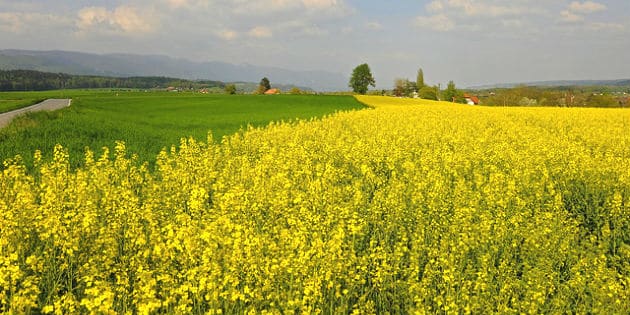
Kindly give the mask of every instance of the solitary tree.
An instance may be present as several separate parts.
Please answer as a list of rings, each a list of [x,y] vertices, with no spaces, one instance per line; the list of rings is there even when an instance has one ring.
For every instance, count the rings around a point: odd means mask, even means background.
[[[267,77],[263,77],[265,78],[262,78],[259,85],[263,87],[264,89],[263,93],[264,92],[270,89],[271,89],[271,85],[269,79]]]
[[[237,89],[235,85],[236,84],[227,84],[224,89],[226,93],[231,95],[236,94]]]
[[[423,90],[421,89],[425,87],[424,77],[422,68],[419,68],[417,74],[417,81],[416,79],[417,91]]]
[[[351,77],[349,83],[349,87],[351,87],[355,93],[366,94],[368,90],[368,86],[370,85],[375,88],[375,80],[372,75],[368,64],[365,63],[358,66],[354,69]]]

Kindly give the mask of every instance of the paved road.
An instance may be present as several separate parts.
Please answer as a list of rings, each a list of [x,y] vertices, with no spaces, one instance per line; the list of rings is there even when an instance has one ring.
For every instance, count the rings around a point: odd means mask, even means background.
[[[3,128],[7,126],[13,118],[28,112],[42,111],[44,110],[48,111],[52,111],[66,107],[71,105],[71,99],[48,99],[42,102],[31,106],[0,114],[0,128]]]

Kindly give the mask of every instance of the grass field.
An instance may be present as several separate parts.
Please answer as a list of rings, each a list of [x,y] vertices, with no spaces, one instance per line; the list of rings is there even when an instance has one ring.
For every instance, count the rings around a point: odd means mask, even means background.
[[[38,103],[42,101],[42,99],[0,99],[0,113],[2,113],[10,111],[28,106]]]
[[[66,98],[91,95],[93,95],[97,92],[94,90],[58,90],[54,91],[22,92],[0,92],[0,113],[2,113],[32,105],[49,98]]]
[[[41,150],[45,156],[52,156],[53,146],[60,144],[69,150],[73,167],[79,165],[85,152],[85,146],[99,153],[102,146],[113,147],[116,140],[125,141],[129,152],[138,154],[140,160],[153,163],[161,148],[177,145],[182,137],[192,137],[205,141],[210,130],[216,141],[249,125],[256,126],[265,125],[272,121],[303,119],[318,117],[338,111],[365,108],[351,97],[277,95],[273,96],[223,95],[206,95],[189,93],[82,91],[58,91],[45,93],[8,93],[0,94],[4,98],[21,98],[49,96],[54,97],[74,97],[71,108],[53,112],[33,113],[16,120],[12,125],[0,131],[0,156],[3,160],[20,154],[30,166],[34,150]]]

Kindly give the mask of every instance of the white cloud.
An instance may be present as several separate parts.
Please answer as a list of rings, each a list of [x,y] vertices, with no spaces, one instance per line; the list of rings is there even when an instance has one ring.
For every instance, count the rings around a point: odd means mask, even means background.
[[[87,7],[82,9],[78,12],[78,16],[77,27],[82,30],[84,30],[98,24],[109,22],[110,17],[111,13],[107,9],[103,7]]]
[[[273,36],[272,30],[267,27],[263,26],[257,26],[253,28],[248,32],[249,36],[257,38],[269,38]]]
[[[350,26],[346,26],[341,29],[341,34],[346,35],[354,33],[354,28]]]
[[[66,17],[49,14],[45,14],[33,12],[0,12],[0,32],[15,33],[27,33],[36,30],[42,30],[49,31],[54,29],[56,30],[70,28],[72,24],[72,20]]]
[[[189,0],[167,0],[166,2],[170,7],[175,8],[185,7],[189,5],[190,5],[188,1]]]
[[[23,17],[21,17],[19,13],[5,12],[0,12],[0,31],[10,33],[17,33],[22,31],[24,25],[23,22]]]
[[[380,30],[384,27],[383,26],[381,23],[377,22],[369,22],[366,24],[366,28],[370,30]]]
[[[582,2],[574,1],[569,4],[569,10],[573,12],[580,13],[590,13],[607,10],[606,6],[600,3],[599,3],[591,1]]]
[[[503,27],[512,28],[520,28],[524,27],[524,24],[522,20],[516,19],[503,19],[505,20],[501,20],[501,24]]]
[[[530,8],[523,6],[518,6],[513,4],[509,5],[503,5],[504,2],[494,3],[498,1],[485,0],[481,1],[469,0],[435,0],[426,5],[427,12],[441,12],[448,11],[452,13],[460,13],[469,16],[474,16],[497,17],[501,16],[525,14],[530,12]]]
[[[299,15],[314,13],[324,16],[345,16],[354,11],[342,0],[265,0],[235,0],[231,1],[221,0],[213,2],[213,6],[217,7],[242,15],[267,15],[273,13],[286,13],[290,12]],[[167,0],[170,1],[188,1],[186,0]]]
[[[237,31],[227,29],[225,30],[223,30],[216,32],[216,35],[221,38],[225,40],[232,40],[236,39],[239,35]]]
[[[416,17],[414,24],[420,27],[427,28],[439,31],[449,31],[453,29],[458,25],[462,26],[466,25],[465,29],[473,32],[477,31],[501,28],[523,28],[530,21],[532,16],[542,16],[545,11],[545,9],[531,0],[515,0],[510,2],[499,0],[433,0],[426,5],[425,9],[430,15]]]
[[[560,20],[563,22],[572,23],[585,22],[585,17],[584,15],[600,11],[606,10],[608,8],[604,5],[596,2],[591,1],[587,1],[583,2],[574,1],[569,4],[567,9],[560,12]]]
[[[439,15],[427,16],[420,16],[415,19],[415,25],[419,27],[432,29],[432,30],[445,32],[454,29],[455,25],[454,21],[444,14],[437,14]]]
[[[77,17],[76,25],[80,33],[84,33],[93,31],[102,32],[115,32],[131,34],[138,33],[148,33],[155,30],[155,21],[152,15],[145,12],[141,12],[138,8],[126,5],[122,5],[111,11],[103,7],[86,7],[80,10]]]
[[[430,12],[438,12],[443,10],[444,9],[444,5],[442,1],[440,0],[435,0],[426,5],[426,10]]]
[[[324,36],[329,34],[328,31],[325,30],[317,26],[312,26],[308,27],[303,27],[302,29],[302,33],[305,35],[311,36],[318,37]]]
[[[121,6],[116,8],[113,12],[112,17],[114,24],[118,25],[123,31],[128,32],[142,32],[140,33],[150,32],[153,30],[153,26],[151,22],[144,16],[140,13],[138,9],[128,6]]]
[[[587,25],[587,29],[598,31],[602,30],[615,31],[625,31],[626,29],[627,28],[623,25],[618,23],[606,23],[594,22],[596,23],[591,23]]]
[[[343,1],[333,0],[302,0],[302,2],[306,8],[311,9],[328,9],[343,6]]]
[[[568,10],[565,10],[560,13],[560,19],[561,21],[571,23],[580,22],[584,21],[584,17],[581,15],[576,14]]]

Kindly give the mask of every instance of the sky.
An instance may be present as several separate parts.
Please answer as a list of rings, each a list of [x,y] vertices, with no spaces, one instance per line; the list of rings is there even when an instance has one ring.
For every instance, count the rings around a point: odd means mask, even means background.
[[[294,70],[324,70],[349,75],[358,64],[369,63],[379,88],[391,88],[396,78],[407,78],[414,81],[418,68],[423,68],[426,83],[443,85],[451,79],[461,88],[487,84],[576,79],[613,79],[630,78],[630,0],[600,0],[588,1],[554,0],[268,0],[141,0],[118,1],[93,0],[17,1],[0,0],[0,49],[64,50],[97,53],[124,53],[162,55],[196,61],[221,61],[233,63],[271,66]]]

